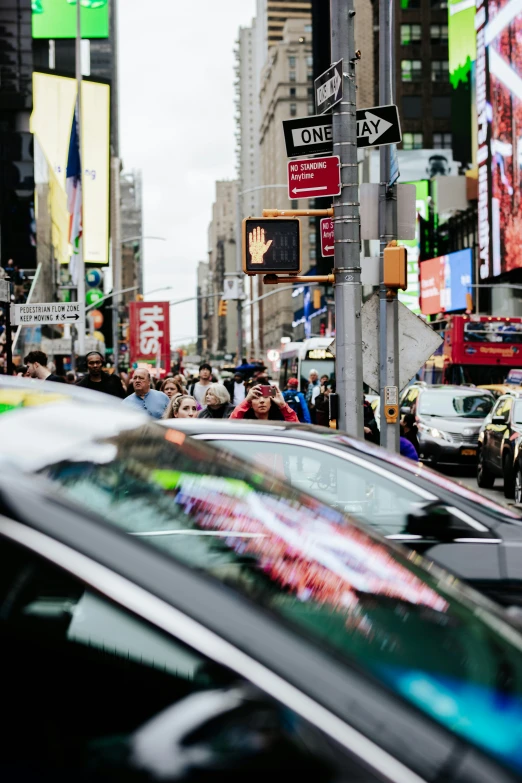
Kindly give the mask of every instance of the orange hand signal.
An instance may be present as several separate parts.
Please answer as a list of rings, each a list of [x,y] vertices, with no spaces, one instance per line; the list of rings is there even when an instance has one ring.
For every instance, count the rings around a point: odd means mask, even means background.
[[[272,239],[265,243],[265,230],[259,227],[255,227],[249,234],[249,251],[251,255],[251,264],[262,264],[264,256],[272,244]]]

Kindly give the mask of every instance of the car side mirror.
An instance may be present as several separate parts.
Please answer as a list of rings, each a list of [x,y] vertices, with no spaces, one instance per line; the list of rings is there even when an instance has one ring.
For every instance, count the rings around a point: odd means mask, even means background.
[[[451,541],[454,537],[452,533],[452,525],[453,515],[446,505],[437,500],[426,504],[408,514],[405,532],[412,535],[418,535],[424,537],[433,538],[440,541]]]
[[[496,425],[502,425],[506,424],[506,422],[503,416],[493,416],[492,419],[492,423]]]

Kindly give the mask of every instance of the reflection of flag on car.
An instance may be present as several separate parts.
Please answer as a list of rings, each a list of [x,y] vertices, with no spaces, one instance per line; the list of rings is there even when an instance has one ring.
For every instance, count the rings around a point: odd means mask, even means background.
[[[67,209],[70,215],[69,228],[69,241],[73,249],[73,254],[78,254],[79,250],[79,243],[82,233],[82,202],[81,179],[81,166],[76,111],[73,119],[70,138],[66,174]]]

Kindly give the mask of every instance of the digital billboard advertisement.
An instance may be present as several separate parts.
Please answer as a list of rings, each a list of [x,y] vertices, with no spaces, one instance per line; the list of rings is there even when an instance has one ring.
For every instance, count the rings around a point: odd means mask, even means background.
[[[522,267],[522,223],[521,178],[522,62],[522,17],[519,3],[514,0],[477,0],[476,24],[477,32],[476,89],[478,134],[478,199],[480,262],[480,278],[485,279]]]
[[[83,233],[83,255],[86,263],[107,264],[109,260],[109,194],[110,172],[110,86],[101,82],[82,80],[81,157],[82,165]],[[68,236],[69,215],[66,210],[66,170],[73,117],[75,108],[77,84],[75,79],[33,72],[33,112],[31,116],[31,132],[35,135],[49,169],[50,185],[54,192],[52,222],[61,237]],[[68,263],[70,254],[60,251],[56,254],[62,263]]]
[[[76,0],[32,0],[32,37],[40,39],[59,39],[76,37]],[[81,28],[82,38],[109,38],[109,0],[81,0]]]
[[[129,302],[129,346],[130,354],[129,358],[131,365],[141,363],[150,365],[160,371],[160,374],[164,374],[170,369],[170,302]]]
[[[442,312],[446,313],[465,310],[467,306],[466,295],[471,292],[472,270],[472,249],[466,249],[432,259],[422,261],[419,266],[420,294],[420,310],[425,315],[434,315]]]

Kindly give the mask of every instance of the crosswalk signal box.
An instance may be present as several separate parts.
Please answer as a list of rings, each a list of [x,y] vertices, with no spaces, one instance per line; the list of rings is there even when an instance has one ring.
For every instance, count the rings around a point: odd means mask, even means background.
[[[298,217],[286,218],[256,218],[250,217],[243,220],[242,229],[242,263],[243,272],[248,275],[264,274],[282,274],[299,275],[301,271],[301,224]]]

